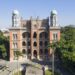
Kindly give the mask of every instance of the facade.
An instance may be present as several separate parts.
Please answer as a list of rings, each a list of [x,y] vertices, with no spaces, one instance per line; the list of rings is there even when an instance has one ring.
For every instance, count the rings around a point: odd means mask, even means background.
[[[50,16],[48,18],[40,20],[38,16],[36,19],[33,19],[32,17],[28,20],[23,20],[20,15],[18,11],[16,10],[14,10],[12,14],[12,27],[8,30],[10,30],[10,61],[12,61],[16,59],[16,55],[15,51],[17,51],[17,50],[21,52],[22,52],[23,56],[22,56],[18,59],[35,59],[33,58],[42,59],[47,57],[52,53],[51,49],[48,49],[47,46],[49,42],[52,43],[52,40],[56,40],[59,41],[60,39],[60,27],[58,26],[57,19],[57,11],[55,10],[51,11]]]

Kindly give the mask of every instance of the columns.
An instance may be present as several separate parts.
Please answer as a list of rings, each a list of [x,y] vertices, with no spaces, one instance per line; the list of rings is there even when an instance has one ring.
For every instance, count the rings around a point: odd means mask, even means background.
[[[37,59],[41,58],[39,56],[39,31],[37,31]]]

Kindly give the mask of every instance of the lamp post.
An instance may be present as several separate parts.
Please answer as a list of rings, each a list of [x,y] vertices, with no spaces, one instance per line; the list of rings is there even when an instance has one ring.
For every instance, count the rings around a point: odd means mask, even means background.
[[[18,50],[16,50],[17,62],[17,71],[20,71],[19,70],[18,67],[19,69],[18,65],[19,66],[18,60],[20,55],[21,57],[22,55],[22,53]],[[19,72],[18,73],[18,75],[19,75]]]
[[[54,61],[55,55],[53,54],[55,54],[56,42],[56,40],[53,40],[52,45],[52,75],[54,75],[55,67],[54,68],[55,64],[55,59]]]
[[[48,48],[52,49],[52,75],[54,75],[54,63],[55,59],[54,61],[55,56],[54,55],[57,44],[56,43],[57,41],[56,40],[52,40],[52,44],[51,42],[48,46]]]
[[[54,75],[54,50],[53,48],[52,55],[52,75]]]

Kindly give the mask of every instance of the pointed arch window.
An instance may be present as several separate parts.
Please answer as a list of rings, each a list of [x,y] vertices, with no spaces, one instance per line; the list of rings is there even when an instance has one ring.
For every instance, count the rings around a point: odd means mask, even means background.
[[[33,38],[36,38],[37,37],[37,33],[35,32],[34,31]]]
[[[36,46],[37,46],[37,43],[35,41],[33,45]]]

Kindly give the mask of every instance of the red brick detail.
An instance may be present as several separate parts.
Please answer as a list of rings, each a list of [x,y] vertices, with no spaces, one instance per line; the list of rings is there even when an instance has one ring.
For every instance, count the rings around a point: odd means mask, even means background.
[[[60,30],[58,33],[58,42],[60,39]]]
[[[18,47],[20,50],[21,45],[20,47],[20,31],[17,32],[18,40]]]
[[[13,60],[14,55],[13,57],[13,55],[12,44],[12,39],[13,35],[11,31],[10,33],[10,61]]]
[[[49,34],[50,42],[51,44],[52,38],[52,31],[50,31],[50,36]]]

